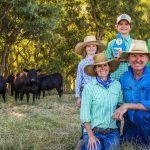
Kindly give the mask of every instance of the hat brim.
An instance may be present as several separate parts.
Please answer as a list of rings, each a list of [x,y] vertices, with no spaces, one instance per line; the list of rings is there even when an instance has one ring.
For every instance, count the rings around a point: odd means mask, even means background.
[[[100,40],[96,40],[96,41],[85,42],[81,42],[76,45],[75,48],[75,52],[80,55],[82,55],[84,50],[85,46],[90,45],[97,45],[98,47],[97,52],[101,52],[104,51],[105,47],[106,47],[106,43],[105,42]]]
[[[145,54],[149,56],[150,58],[150,53],[148,52],[135,51],[133,52],[123,52],[121,53],[120,58],[124,59],[124,60],[128,61],[128,58],[129,54]]]
[[[119,66],[120,63],[119,62],[117,59],[113,59],[113,60],[103,62],[94,64],[87,65],[84,69],[84,72],[90,76],[97,76],[97,74],[94,69],[94,66],[99,65],[105,64],[108,63],[110,67],[110,69],[109,73],[111,73],[115,71],[116,71],[116,70]]]

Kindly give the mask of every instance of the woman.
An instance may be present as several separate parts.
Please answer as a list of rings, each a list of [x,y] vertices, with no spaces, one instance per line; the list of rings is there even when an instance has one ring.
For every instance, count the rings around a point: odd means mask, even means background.
[[[114,60],[107,60],[105,54],[103,53],[99,53],[101,54],[96,54],[94,57],[94,64],[87,65],[84,70],[86,74],[90,76],[94,76],[95,78],[91,82],[84,86],[84,88],[82,94],[82,100],[80,113],[80,117],[82,124],[83,122],[85,127],[84,132],[84,140],[86,147],[87,150],[105,150],[118,149],[119,145],[119,132],[117,128],[116,122],[112,117],[113,113],[115,110],[118,104],[121,104],[123,100],[122,92],[120,83],[118,81],[111,79],[110,74],[111,73],[115,71],[118,67],[119,65],[118,61]]]

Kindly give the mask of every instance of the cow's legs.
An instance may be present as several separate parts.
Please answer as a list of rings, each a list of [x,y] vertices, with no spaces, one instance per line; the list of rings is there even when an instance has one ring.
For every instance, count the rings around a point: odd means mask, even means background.
[[[23,99],[24,93],[20,93],[20,101],[24,100]]]
[[[29,95],[30,97],[29,93],[26,93],[27,103],[29,103]]]
[[[4,102],[5,104],[6,101],[5,96],[6,96],[4,92],[2,95]]]
[[[61,88],[57,87],[56,88],[56,89],[58,93],[59,97],[61,97],[61,92],[62,92]]]

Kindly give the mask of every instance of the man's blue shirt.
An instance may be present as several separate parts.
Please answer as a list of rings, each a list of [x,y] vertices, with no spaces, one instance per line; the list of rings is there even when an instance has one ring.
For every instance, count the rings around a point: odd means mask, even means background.
[[[133,74],[133,70],[129,65],[128,71],[123,74],[120,79],[120,81],[122,88],[123,92],[124,100],[126,103],[139,103],[143,104],[146,108],[150,110],[150,68],[146,66],[144,69],[143,75],[137,80],[134,78]],[[134,122],[134,116],[135,110],[128,110],[128,114],[131,121]]]

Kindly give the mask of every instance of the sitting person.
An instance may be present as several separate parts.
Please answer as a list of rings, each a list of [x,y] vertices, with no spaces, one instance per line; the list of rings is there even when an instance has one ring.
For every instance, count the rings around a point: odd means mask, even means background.
[[[82,94],[82,100],[80,112],[80,117],[81,121],[84,125],[85,126],[83,136],[85,144],[85,149],[88,150],[108,150],[117,149],[119,146],[119,132],[117,127],[116,122],[112,117],[112,115],[116,108],[118,104],[121,104],[123,100],[122,92],[121,87],[119,81],[114,80],[110,77],[110,73],[114,72],[118,67],[119,65],[118,61],[114,60],[107,60],[105,54],[103,53],[99,53],[94,56],[94,63],[86,66],[84,70],[86,74],[95,78],[89,83],[85,85]]]
[[[117,109],[116,110],[113,115],[114,119],[121,120],[124,118],[123,138],[123,142],[136,142],[143,145],[145,149],[146,148],[149,148],[150,142],[150,70],[148,66],[146,65],[149,60],[150,56],[150,54],[148,51],[147,46],[145,41],[139,40],[134,40],[129,51],[130,52],[124,52],[120,55],[125,59],[128,59],[130,64],[128,71],[123,74],[120,79],[121,86],[122,86],[125,104],[124,104]]]

